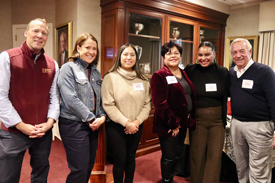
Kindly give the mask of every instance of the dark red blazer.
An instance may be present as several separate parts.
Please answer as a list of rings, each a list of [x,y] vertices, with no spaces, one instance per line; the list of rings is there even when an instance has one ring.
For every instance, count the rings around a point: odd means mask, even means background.
[[[168,76],[174,76],[168,67],[165,64],[164,67],[154,73],[151,79],[151,89],[152,101],[155,108],[155,112],[153,122],[153,132],[158,134],[160,136],[167,136],[172,135],[167,133],[170,129],[176,129],[180,124],[181,128],[188,128],[192,131],[196,127],[195,106],[195,91],[193,85],[184,71],[180,69],[183,77],[185,77],[191,88],[192,92],[191,96],[192,100],[192,109],[189,120],[187,117],[188,114],[187,109],[187,101],[184,90],[180,83],[178,82],[174,84],[168,84],[166,78]]]

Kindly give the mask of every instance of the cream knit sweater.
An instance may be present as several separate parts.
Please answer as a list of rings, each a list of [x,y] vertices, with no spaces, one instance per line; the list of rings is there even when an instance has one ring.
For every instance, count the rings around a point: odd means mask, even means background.
[[[105,111],[111,120],[115,122],[120,124],[125,127],[127,121],[131,122],[137,119],[141,123],[148,118],[151,107],[150,85],[148,80],[143,80],[137,77],[135,71],[130,72],[126,71],[119,67],[117,70],[108,74],[104,77],[103,82],[101,88],[101,92],[103,107]]]

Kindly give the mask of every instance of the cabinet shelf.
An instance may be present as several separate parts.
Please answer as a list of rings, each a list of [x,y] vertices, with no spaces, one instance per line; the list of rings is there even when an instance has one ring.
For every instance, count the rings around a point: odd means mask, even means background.
[[[175,41],[179,41],[189,43],[193,43],[193,41],[185,40],[177,39],[171,38],[168,40]]]
[[[140,37],[147,38],[156,39],[160,39],[160,37],[156,36],[145,35],[139,34],[128,33],[129,36]]]

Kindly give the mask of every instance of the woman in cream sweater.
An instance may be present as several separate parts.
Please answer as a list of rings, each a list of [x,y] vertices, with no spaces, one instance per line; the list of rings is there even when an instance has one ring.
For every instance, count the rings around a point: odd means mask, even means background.
[[[148,79],[141,71],[139,68],[139,62],[136,50],[132,44],[124,44],[119,50],[114,64],[112,68],[105,76],[102,85],[102,97],[103,107],[110,119],[110,122],[106,123],[106,130],[108,142],[110,146],[114,160],[113,174],[114,178],[114,183],[132,183],[135,169],[135,156],[142,133],[143,126],[143,122],[148,118],[151,107],[150,86]],[[125,179],[123,179],[125,173]]]

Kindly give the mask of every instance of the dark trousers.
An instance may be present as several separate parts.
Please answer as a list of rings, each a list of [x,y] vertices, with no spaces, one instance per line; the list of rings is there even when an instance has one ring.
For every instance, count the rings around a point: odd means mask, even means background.
[[[111,149],[112,155],[114,159],[113,174],[114,179],[114,183],[123,183],[123,177],[125,172],[125,183],[132,183],[133,181],[135,169],[135,157],[138,146],[141,138],[143,128],[143,124],[139,126],[139,131],[135,134],[125,134],[124,129],[126,128],[119,124],[111,121],[106,123],[106,127],[107,137],[108,144]]]
[[[21,168],[24,155],[27,149],[29,150],[30,158],[30,164],[32,168],[31,177],[31,183],[46,183],[48,175],[49,169],[49,162],[48,160],[50,152],[52,139],[52,130],[50,130],[41,138],[37,138],[31,139],[27,136],[21,133],[11,133],[0,129],[0,183],[18,183],[20,179]]]
[[[186,137],[186,129],[184,129],[180,128],[180,130],[179,134],[175,137],[173,137],[171,136],[172,132],[169,134],[170,136],[163,137],[159,137],[161,150],[162,152],[161,162],[161,166],[162,182],[165,183],[165,182],[172,183],[176,164],[175,165],[177,158],[179,158],[181,155],[183,150],[185,135]]]
[[[63,144],[66,152],[68,165],[70,170],[68,177],[67,175],[66,183],[87,183],[89,179],[92,170],[95,162],[96,153],[98,142],[98,131],[93,131],[87,124],[80,121],[76,121],[70,120],[60,117],[59,120],[59,129]]]

